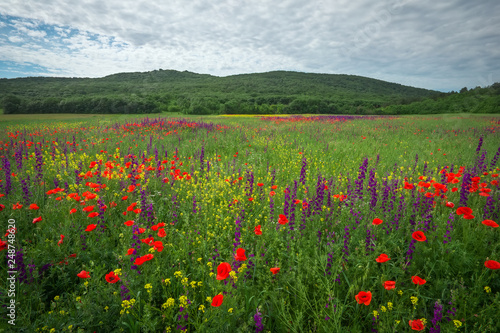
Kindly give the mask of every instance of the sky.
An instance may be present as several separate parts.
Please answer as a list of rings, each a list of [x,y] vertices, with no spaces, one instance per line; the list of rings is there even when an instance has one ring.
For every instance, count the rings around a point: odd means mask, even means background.
[[[143,72],[158,69],[170,69],[222,76],[283,70],[316,73],[359,75],[412,86],[443,91],[457,91],[464,87],[488,86],[500,80],[500,0],[458,0],[454,1],[418,0],[284,0],[280,1],[256,0],[219,0],[215,1],[185,0],[154,1],[132,0],[34,0],[30,1],[2,0],[0,4],[0,78],[37,76],[74,77],[99,77],[122,72]]]

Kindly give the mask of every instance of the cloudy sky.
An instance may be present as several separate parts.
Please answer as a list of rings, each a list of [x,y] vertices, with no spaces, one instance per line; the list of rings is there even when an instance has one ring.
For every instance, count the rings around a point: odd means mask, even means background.
[[[500,81],[500,0],[450,0],[446,1],[426,0],[325,0],[321,1],[287,0],[280,1],[260,0],[219,0],[215,1],[185,0],[154,1],[132,0],[1,0],[0,5],[0,77],[8,78],[31,76],[98,77],[120,72],[147,71],[162,68],[224,76],[236,74],[285,70],[306,72],[360,75],[413,86],[445,91],[458,90],[463,87],[487,86]]]

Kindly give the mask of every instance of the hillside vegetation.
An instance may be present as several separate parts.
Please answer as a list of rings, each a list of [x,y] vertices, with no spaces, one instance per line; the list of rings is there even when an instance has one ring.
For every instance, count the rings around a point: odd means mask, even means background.
[[[38,77],[11,79],[0,79],[0,96],[5,114],[28,113],[139,113],[180,112],[187,114],[297,114],[301,113],[320,114],[381,114],[414,113],[414,102],[422,103],[425,110],[441,113],[441,104],[447,104],[446,97],[454,94],[445,94],[435,91],[411,87],[369,78],[351,75],[321,74],[279,71],[254,74],[246,74],[223,77],[170,70],[156,70],[151,72],[135,73],[120,73],[101,78],[60,78]],[[478,92],[482,97],[478,99],[475,90],[467,91],[474,101],[456,102],[462,105],[479,104],[478,108],[489,103],[490,95],[496,95],[493,88]],[[494,108],[489,107],[488,112],[499,112]]]

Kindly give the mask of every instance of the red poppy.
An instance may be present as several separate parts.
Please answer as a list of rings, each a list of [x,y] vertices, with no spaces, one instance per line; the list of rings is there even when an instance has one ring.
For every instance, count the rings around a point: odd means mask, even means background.
[[[136,221],[130,220],[125,222],[124,221],[124,225],[128,226],[132,226],[135,222]]]
[[[33,203],[34,204],[30,204],[29,209],[32,210],[38,210],[39,208],[37,204]]]
[[[359,304],[363,304],[368,306],[370,303],[372,298],[372,294],[370,291],[366,292],[364,291],[360,291],[355,297],[355,298],[358,303]]]
[[[236,255],[234,257],[235,260],[239,261],[243,261],[247,260],[247,258],[245,254],[245,249],[241,248],[238,248],[236,251]]]
[[[274,276],[276,274],[280,271],[280,268],[278,267],[272,267],[274,268],[270,268],[270,270]]]
[[[134,213],[138,214],[141,213],[142,210],[139,208],[138,208],[134,210]]]
[[[90,276],[89,272],[82,270],[81,272],[77,274],[77,276],[83,279],[90,278]]]
[[[113,284],[119,281],[120,280],[119,276],[114,273],[116,272],[111,271],[111,272],[105,275],[105,277],[106,281]]]
[[[485,267],[486,267],[493,270],[500,269],[500,262],[498,262],[493,260],[489,260],[485,262]]]
[[[215,307],[219,307],[223,302],[223,295],[221,294],[217,294],[219,295],[214,296],[212,300],[211,306]]]
[[[454,208],[455,204],[454,206],[454,203],[450,202],[446,202],[446,207],[453,208]]]
[[[411,279],[412,277],[412,282],[417,285],[424,285],[426,282],[427,281],[423,279],[418,276],[412,276]]]
[[[138,258],[137,257],[134,263],[136,265],[141,265],[145,262],[153,259],[154,258],[153,254],[148,254]]]
[[[232,269],[229,263],[223,262],[217,266],[217,274],[216,279],[218,280],[222,280],[226,279],[229,275],[229,274]]]
[[[127,200],[128,198],[128,196],[124,196],[123,195],[122,200]]]
[[[93,212],[89,214],[88,217],[93,218],[99,215],[99,213],[97,212]]]
[[[374,218],[372,224],[375,225],[379,225],[383,223],[383,220],[382,220],[378,218]]]
[[[413,184],[412,184],[405,182],[404,189],[411,189],[409,190],[413,189],[414,185],[413,187]]]
[[[133,211],[135,207],[137,204],[138,203],[132,203],[132,204],[128,206],[126,210],[129,211]]]
[[[135,190],[136,186],[134,185],[129,185],[128,187],[128,191],[126,192],[133,192]]]
[[[166,233],[164,229],[165,228],[160,228],[158,231],[157,235],[161,238],[166,237]]]
[[[164,247],[162,242],[160,241],[155,241],[154,244],[154,249],[158,251],[158,252],[162,252]]]
[[[74,208],[70,210],[70,214],[76,213],[77,211],[78,210]]]
[[[58,242],[58,246],[60,246],[63,242],[63,240],[65,236],[64,235],[60,235],[60,240]]]
[[[42,217],[40,216],[41,217],[34,218],[32,222],[34,224],[38,222],[42,221]]]
[[[261,187],[265,184],[262,183],[257,183],[257,186]]]
[[[259,225],[255,227],[254,231],[256,235],[262,235],[261,226],[262,225]]]
[[[1,204],[0,205],[0,212],[4,210],[5,209],[5,205]]]
[[[136,250],[133,248],[131,248],[127,250],[127,255],[131,255],[136,253]]]
[[[270,191],[269,195],[272,196],[274,196],[276,193],[274,191]]]
[[[376,262],[381,263],[383,263],[389,261],[390,259],[387,254],[382,253],[384,254],[378,255],[380,256],[376,258]]]
[[[495,222],[491,220],[486,220],[482,221],[482,224],[495,228],[499,227],[499,225]]]
[[[417,320],[409,320],[409,325],[411,326],[412,330],[420,331],[425,329],[425,325],[423,323],[420,319],[415,319]]]
[[[395,289],[396,282],[394,281],[385,281],[383,284],[384,288],[387,290]]]
[[[7,244],[8,246],[7,242],[5,242],[1,240],[0,241],[0,251],[2,251],[7,248]]]
[[[461,214],[467,215],[471,215],[472,213],[472,209],[468,207],[459,207],[456,212],[458,216],[459,215],[463,215]]]
[[[289,222],[289,221],[285,215],[281,214],[280,213],[278,223],[284,225]]]
[[[465,219],[474,219],[474,216],[470,214],[464,214],[463,217]]]
[[[83,207],[83,211],[87,212],[91,212],[94,208],[96,206],[88,206],[84,208]]]
[[[423,242],[421,241],[426,241],[426,237],[424,233],[421,231],[416,231],[412,233],[412,238],[418,241]]]
[[[88,225],[86,229],[84,230],[88,232],[89,232],[95,229],[97,225],[95,224],[91,224],[89,225]]]

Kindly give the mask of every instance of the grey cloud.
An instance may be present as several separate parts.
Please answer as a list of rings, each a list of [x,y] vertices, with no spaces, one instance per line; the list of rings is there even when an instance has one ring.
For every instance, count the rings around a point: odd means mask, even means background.
[[[167,3],[144,1],[83,1],[47,0],[43,2],[20,2],[16,0],[4,0],[0,5],[0,13],[22,18],[17,23],[18,38],[31,38],[37,46],[36,37],[52,38],[53,48],[45,47],[38,64],[48,68],[43,59],[58,56],[60,72],[89,76],[109,75],[111,71],[146,70],[161,68],[169,68],[221,75],[287,69],[318,72],[356,74],[434,89],[457,89],[464,85],[473,86],[477,81],[488,82],[490,77],[500,82],[500,61],[499,30],[500,4],[497,0],[480,1],[390,0],[377,2],[366,0],[335,0],[309,1],[295,0],[271,2],[265,0],[247,1],[228,0],[215,2],[174,0]],[[43,35],[45,31],[38,29],[34,20],[56,26],[59,39]],[[34,58],[33,49],[20,49],[16,50],[17,61]],[[89,32],[93,37],[71,36],[71,31],[57,30],[68,28]],[[63,55],[62,40],[73,51],[69,54]],[[92,68],[88,69],[88,57],[97,57]]]

